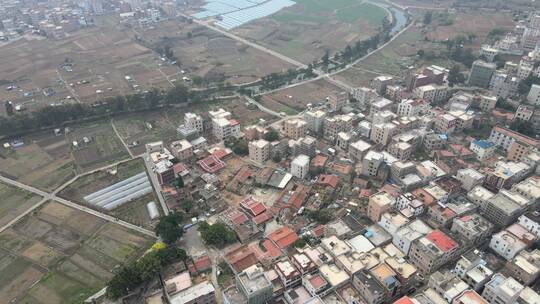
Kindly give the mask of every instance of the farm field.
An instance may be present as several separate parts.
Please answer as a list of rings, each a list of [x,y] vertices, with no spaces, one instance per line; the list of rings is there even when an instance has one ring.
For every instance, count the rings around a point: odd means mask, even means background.
[[[50,131],[31,134],[19,139],[25,142],[23,146],[15,148],[0,148],[0,173],[5,176],[22,182],[44,190],[52,190],[59,186],[74,176],[75,176],[77,168],[74,157],[71,152],[71,143],[66,136],[62,135],[56,136],[51,129]]]
[[[249,82],[257,80],[261,77],[273,72],[281,72],[293,66],[261,51],[246,46],[220,34],[193,23],[194,24],[182,23],[175,21],[164,21],[154,28],[140,30],[141,38],[145,45],[157,47],[167,45],[171,48],[181,65],[190,77],[199,77],[214,81],[225,81],[233,84]]]
[[[340,88],[324,80],[316,80],[318,81],[311,82],[298,86],[284,90],[279,91],[262,97],[261,102],[262,104],[271,109],[280,112],[284,112],[288,114],[294,114],[304,109],[309,104],[314,104],[325,101],[326,97],[335,92],[341,92]]]
[[[409,65],[424,66],[433,64],[450,67],[456,63],[439,54],[446,52],[446,46],[436,41],[441,41],[461,35],[467,37],[472,34],[474,38],[466,47],[476,48],[484,42],[491,29],[495,27],[508,28],[512,23],[510,15],[504,13],[482,12],[476,14],[459,12],[454,14],[438,13],[434,15],[432,24],[424,28],[417,26],[413,26],[381,50],[362,61],[353,68],[336,75],[337,78],[353,85],[365,85],[367,77],[373,74],[366,71],[403,77],[403,72]],[[421,50],[434,56],[419,58],[416,53]],[[452,25],[439,25],[444,20],[451,20]]]
[[[93,123],[79,125],[72,127],[70,132],[66,136],[71,144],[72,154],[79,171],[86,171],[98,168],[129,157],[128,153],[118,137],[115,134],[110,122],[108,121],[100,121]],[[75,146],[74,142],[78,143]]]
[[[81,176],[59,193],[60,196],[86,206],[93,208],[93,206],[86,203],[84,199],[85,196],[112,185],[142,172],[146,172],[146,168],[142,159],[138,158],[120,164],[115,167],[105,171],[98,171],[88,175]],[[151,228],[154,223],[150,218],[146,208],[146,204],[151,201],[158,202],[156,194],[153,192],[126,203],[123,205],[110,211],[99,210],[126,221],[147,228]]]
[[[0,203],[0,227],[7,225],[11,221],[39,202],[42,198],[29,192],[11,186],[6,184],[0,183],[0,195],[2,199]]]
[[[381,26],[383,19],[387,16],[387,12],[382,8],[371,3],[355,0],[339,0],[335,1],[315,0],[298,0],[296,5],[282,10],[274,15],[251,22],[234,30],[234,33],[258,42],[270,48],[307,64],[321,57],[327,50],[333,53],[344,48],[348,44],[352,44],[359,40],[366,39],[376,32],[377,28]]]
[[[120,264],[138,257],[150,246],[152,240],[115,224],[107,222],[88,214],[54,202],[49,202],[36,212],[25,217],[15,225],[0,234],[0,270],[3,274],[0,278],[0,299],[5,303],[16,301],[23,303],[79,303],[102,288],[112,276],[112,270]]]

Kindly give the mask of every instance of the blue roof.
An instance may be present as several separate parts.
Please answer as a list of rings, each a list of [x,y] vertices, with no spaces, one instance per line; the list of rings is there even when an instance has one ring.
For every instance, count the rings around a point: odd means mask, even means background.
[[[473,143],[481,148],[486,149],[494,146],[495,145],[494,143],[487,140],[475,140]]]

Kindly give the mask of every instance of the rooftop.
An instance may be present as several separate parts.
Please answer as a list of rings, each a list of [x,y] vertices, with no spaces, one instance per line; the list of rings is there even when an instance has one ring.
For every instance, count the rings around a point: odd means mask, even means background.
[[[320,272],[329,283],[332,287],[340,286],[341,285],[346,282],[350,279],[349,275],[343,270],[338,267],[334,264],[324,264],[320,266],[319,270]]]
[[[299,238],[297,234],[291,229],[288,227],[284,226],[284,227],[278,229],[271,233],[268,237],[271,240],[281,249],[291,246]]]
[[[448,236],[443,232],[439,230],[434,230],[425,237],[438,247],[441,251],[445,252],[445,253],[454,249],[458,247],[458,243]]]
[[[205,281],[182,291],[169,298],[171,304],[179,304],[190,303],[194,300],[204,295],[206,295],[216,292],[214,287],[209,281]]]

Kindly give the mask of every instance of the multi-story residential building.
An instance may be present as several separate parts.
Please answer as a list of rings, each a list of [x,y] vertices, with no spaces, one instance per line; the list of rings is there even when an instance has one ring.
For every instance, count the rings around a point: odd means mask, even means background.
[[[479,102],[479,108],[484,112],[488,112],[495,108],[496,106],[497,101],[497,97],[496,96],[480,95]]]
[[[476,186],[467,193],[467,198],[472,202],[477,205],[482,212],[484,212],[490,199],[496,195],[482,186],[478,185],[479,186]]]
[[[172,155],[174,155],[177,159],[181,160],[185,160],[190,158],[193,156],[193,152],[194,150],[192,144],[188,141],[184,139],[178,141],[172,142],[170,146]]]
[[[393,77],[389,76],[379,76],[375,78],[374,78],[371,83],[371,88],[375,90],[379,95],[383,95],[386,91],[387,86],[392,83],[393,79]]]
[[[486,285],[484,290],[482,293],[482,297],[486,299],[490,303],[495,304],[499,304],[516,303],[520,293],[523,289],[523,286],[512,277],[507,278],[500,273],[496,273],[492,278]]]
[[[415,147],[410,144],[405,142],[392,142],[388,147],[388,152],[398,159],[404,161],[404,160],[408,160],[411,156]]]
[[[439,230],[435,230],[424,236],[412,242],[409,257],[411,262],[423,273],[430,273],[455,258],[459,252],[459,244],[443,232]]]
[[[373,118],[376,114],[386,110],[391,110],[393,103],[391,100],[384,98],[380,97],[382,98],[378,98],[371,104],[369,116]]]
[[[270,146],[271,146],[269,142],[263,139],[259,139],[259,140],[249,142],[248,149],[249,147],[249,159],[258,164],[264,164],[269,158],[270,160],[270,153],[271,151]]]
[[[329,284],[321,274],[307,274],[309,275],[303,277],[302,280],[302,285],[304,286],[311,296],[316,297],[325,295],[330,288]]]
[[[526,286],[533,284],[540,275],[540,249],[536,249],[531,251],[523,250],[518,253],[512,260],[507,262],[504,272],[517,280]]]
[[[430,133],[432,134],[427,134],[424,138],[423,144],[426,150],[428,151],[439,150],[441,149],[447,144],[448,140],[448,136],[444,134],[438,134]]]
[[[437,271],[430,276],[428,283],[428,287],[432,289],[444,299],[448,303],[453,303],[453,300],[462,293],[470,287],[462,280],[448,270],[444,269],[446,270]]]
[[[286,137],[297,140],[307,135],[308,127],[308,125],[306,121],[302,119],[289,119],[283,122],[283,132]]]
[[[479,185],[482,185],[485,179],[485,175],[472,168],[464,168],[466,169],[461,169],[457,171],[456,178],[458,180],[461,182],[461,186],[464,190],[469,191],[473,189],[475,187]]]
[[[386,288],[372,275],[366,270],[363,270],[356,273],[353,277],[352,282],[353,286],[357,289],[362,297],[370,304],[377,304],[384,303],[388,296],[388,292]]]
[[[406,117],[419,115],[423,114],[427,112],[429,108],[429,103],[423,100],[405,99],[398,104],[397,113],[397,115]]]
[[[398,132],[398,128],[395,124],[391,123],[382,123],[380,124],[374,124],[372,127],[371,133],[370,135],[370,139],[376,143],[385,145],[389,143],[393,135],[394,135]]]
[[[453,272],[465,282],[473,289],[477,291],[481,290],[484,286],[491,278],[494,272],[486,266],[487,262],[482,258],[482,254],[477,250],[473,250],[475,251],[470,251],[461,256],[456,265]]]
[[[367,215],[372,221],[377,222],[381,219],[381,215],[389,210],[390,210],[391,206],[395,203],[395,198],[386,192],[380,192],[373,195],[369,198],[368,206]]]
[[[450,114],[444,113],[446,114],[439,115],[436,119],[434,124],[434,128],[435,132],[444,134],[448,134],[452,133],[457,130],[456,129],[458,124],[458,118]]]
[[[495,168],[490,168],[486,173],[486,178],[484,184],[487,188],[495,190],[500,189],[509,189],[515,184],[523,180],[532,170],[530,166],[524,163],[520,162],[504,162],[500,161],[495,164]]]
[[[346,115],[337,115],[331,118],[327,117],[324,122],[323,129],[324,137],[328,139],[335,140],[337,137],[338,133],[343,132],[347,132],[352,130],[354,121],[355,119],[353,114],[348,114]]]
[[[209,281],[205,281],[180,291],[171,293],[167,292],[167,298],[168,302],[172,303],[187,304],[196,304],[200,303],[211,304],[217,304],[215,293],[215,288]]]
[[[412,242],[434,231],[426,224],[418,219],[411,222],[407,225],[397,230],[393,236],[393,244],[399,248],[405,255],[409,255],[409,252]]]
[[[292,262],[294,265],[299,271],[302,277],[303,276],[307,274],[313,273],[317,271],[317,266],[313,261],[307,254],[303,253],[297,253],[292,256]]]
[[[526,145],[534,147],[538,147],[538,141],[534,139],[509,129],[498,126],[495,126],[492,130],[491,135],[490,133],[489,141],[494,143],[498,147],[499,147],[508,152],[513,144],[516,142],[520,142]]]
[[[296,177],[300,179],[304,179],[308,174],[309,172],[309,168],[310,160],[309,156],[300,154],[291,163],[291,174]]]
[[[406,225],[409,223],[409,219],[408,219],[400,213],[396,212],[386,212],[382,214],[381,215],[380,221],[377,223],[384,229],[393,236],[397,231],[397,230]]]
[[[533,105],[540,105],[540,85],[534,84],[533,84],[527,96],[527,102]]]
[[[469,86],[475,86],[485,88],[489,86],[492,76],[496,69],[496,64],[492,63],[487,63],[481,60],[478,60],[473,63],[469,77],[468,82]]]
[[[369,177],[373,177],[378,176],[379,172],[379,170],[383,164],[384,162],[384,155],[381,153],[375,151],[369,150],[362,161],[362,174]]]
[[[362,140],[357,140],[359,141],[354,142],[349,145],[349,156],[353,159],[357,161],[362,161],[364,157],[370,149],[371,149],[372,145]]]
[[[492,97],[499,98],[508,98],[513,96],[517,94],[521,80],[520,78],[510,75],[504,71],[496,71],[493,75],[490,82],[489,89],[494,96]]]
[[[473,140],[470,145],[469,149],[475,153],[476,157],[479,161],[483,161],[492,157],[493,156],[496,149],[496,145],[492,142],[487,140]]]
[[[285,260],[286,261],[280,261],[275,264],[275,269],[283,285],[287,289],[300,283],[302,278],[301,274],[295,266],[289,261]]]
[[[351,93],[353,98],[358,101],[361,107],[365,107],[370,104],[376,98],[377,94],[375,90],[368,88],[364,87],[360,87],[358,88],[353,88]]]
[[[308,136],[301,138],[297,143],[296,149],[294,154],[296,155],[300,155],[301,154],[309,156],[310,158],[315,156],[316,152],[316,147],[317,141],[314,137]]]
[[[273,295],[273,287],[272,283],[267,276],[262,268],[256,265],[247,268],[240,273],[236,275],[236,284],[238,289],[244,294],[247,299],[247,304],[265,304]]]
[[[339,111],[347,104],[349,100],[349,96],[347,92],[335,92],[328,96],[327,99],[328,103],[332,111]]]
[[[426,85],[424,86],[418,87],[414,89],[413,93],[415,97],[426,101],[429,103],[434,103],[439,102],[444,100],[447,96],[448,87],[443,85]]]
[[[204,130],[204,125],[203,118],[199,115],[192,113],[189,112],[184,114],[184,120],[186,127],[197,130],[201,134]]]
[[[527,248],[527,244],[523,242],[516,236],[507,230],[503,230],[498,233],[493,235],[490,244],[490,248],[495,251],[499,255],[507,260],[513,259],[516,254],[523,249]]]
[[[474,213],[474,214],[454,218],[451,230],[454,234],[458,236],[458,239],[468,242],[470,244],[474,244],[485,239],[489,237],[493,231],[494,226],[488,221],[484,218],[478,214]]]
[[[535,109],[533,106],[522,104],[520,104],[515,112],[513,120],[515,120],[530,121],[533,116]]]
[[[452,303],[453,304],[489,304],[484,298],[479,295],[476,291],[472,290],[467,290],[455,298],[454,299]]]
[[[327,113],[321,110],[309,110],[304,113],[303,117],[307,124],[308,129],[316,133],[322,132],[324,121],[324,118],[325,120]]]
[[[540,238],[540,212],[538,211],[531,211],[524,214],[519,217],[519,224],[529,231],[530,232],[534,234],[539,238]]]
[[[490,198],[485,205],[483,215],[494,224],[500,227],[504,227],[513,222],[518,218],[522,211],[522,207],[504,195],[499,193]]]
[[[416,88],[419,87],[431,84],[440,85],[444,84],[444,78],[448,71],[448,70],[438,66],[431,66],[423,69],[422,73],[410,73],[407,76],[405,81],[407,90],[412,91]]]
[[[340,148],[341,150],[346,151],[348,150],[348,147],[352,139],[353,135],[349,132],[339,132],[337,137],[336,140],[336,147]]]

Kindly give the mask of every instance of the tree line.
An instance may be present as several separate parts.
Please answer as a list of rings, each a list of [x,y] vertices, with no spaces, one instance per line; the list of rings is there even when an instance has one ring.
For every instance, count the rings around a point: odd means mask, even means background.
[[[71,122],[79,122],[111,116],[123,113],[149,110],[168,105],[180,104],[190,102],[196,102],[208,97],[208,91],[190,91],[185,87],[180,85],[166,92],[160,91],[155,89],[148,92],[124,96],[119,96],[113,97],[101,102],[92,104],[73,103],[51,106],[47,106],[30,113],[15,114],[8,117],[0,117],[0,135],[8,136],[12,136],[47,128],[60,127]],[[10,106],[6,104],[6,110]]]

